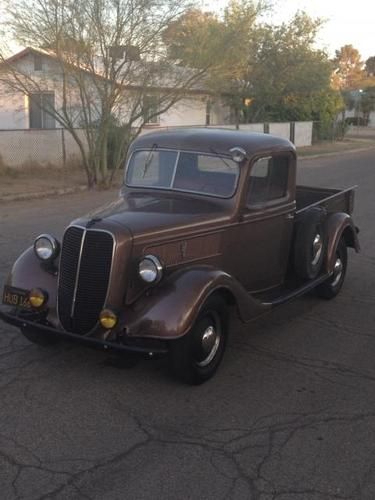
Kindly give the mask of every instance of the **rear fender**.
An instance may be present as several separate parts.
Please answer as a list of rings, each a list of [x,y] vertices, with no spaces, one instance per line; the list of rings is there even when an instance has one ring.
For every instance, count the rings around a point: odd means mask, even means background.
[[[265,305],[251,297],[236,279],[224,272],[208,266],[198,266],[188,270],[175,272],[159,285],[136,301],[125,313],[125,326],[127,335],[141,337],[166,338],[172,339],[183,336],[193,325],[203,305],[209,296],[214,293],[221,293],[228,302],[237,306],[238,312],[242,321],[246,322],[270,309],[270,305]]]
[[[47,306],[53,309],[56,307],[57,279],[57,273],[50,272],[43,268],[42,264],[35,254],[32,246],[23,252],[14,264],[7,280],[7,285],[27,290],[31,290],[33,288],[40,288],[48,293],[48,299]]]
[[[328,273],[333,271],[336,250],[341,238],[343,238],[347,246],[354,248],[356,252],[359,252],[360,246],[357,233],[357,229],[354,224],[352,217],[345,213],[335,213],[328,216],[326,223],[327,234],[328,236],[328,241],[325,266]]]

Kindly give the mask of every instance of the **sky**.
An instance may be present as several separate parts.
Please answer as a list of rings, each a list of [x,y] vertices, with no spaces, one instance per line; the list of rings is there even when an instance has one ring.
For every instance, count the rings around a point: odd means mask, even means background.
[[[304,10],[314,17],[320,17],[326,19],[326,23],[319,34],[318,47],[326,49],[330,56],[334,56],[335,50],[346,44],[351,44],[358,49],[364,61],[371,56],[375,56],[375,0],[353,0],[349,1],[339,0],[271,0],[275,4],[270,20],[275,23],[286,21],[298,10]],[[229,0],[201,0],[200,4],[208,10],[221,11]],[[0,0],[0,12],[4,1]]]
[[[326,49],[331,57],[335,54],[335,50],[346,44],[350,44],[359,50],[363,60],[371,56],[375,56],[375,0],[353,0],[349,1],[337,0],[274,0],[275,7],[273,13],[270,17],[272,21],[276,23],[286,21],[298,10],[304,10],[313,17],[320,17],[327,20],[326,25],[321,30],[318,42],[318,46]],[[208,0],[203,2],[207,8],[217,10],[224,8],[228,0]]]

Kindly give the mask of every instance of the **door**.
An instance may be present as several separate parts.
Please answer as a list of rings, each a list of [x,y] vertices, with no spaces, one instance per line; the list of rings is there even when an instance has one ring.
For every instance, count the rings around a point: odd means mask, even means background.
[[[258,158],[251,166],[245,195],[243,201],[243,215],[238,226],[240,245],[240,254],[243,276],[241,280],[245,287],[252,292],[266,290],[281,284],[284,280],[287,270],[293,227],[295,208],[295,157],[288,153],[279,153],[271,156]]]

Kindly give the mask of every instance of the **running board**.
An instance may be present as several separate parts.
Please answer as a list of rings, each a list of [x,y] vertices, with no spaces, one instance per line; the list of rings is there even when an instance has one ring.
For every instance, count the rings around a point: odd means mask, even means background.
[[[327,273],[322,275],[315,279],[308,282],[301,286],[279,297],[272,301],[268,302],[262,302],[262,306],[273,307],[278,306],[307,293],[330,278],[331,274]]]

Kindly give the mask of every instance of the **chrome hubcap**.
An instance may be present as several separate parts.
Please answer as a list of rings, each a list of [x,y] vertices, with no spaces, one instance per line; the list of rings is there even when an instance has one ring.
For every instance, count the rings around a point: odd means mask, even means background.
[[[338,257],[335,262],[334,267],[333,273],[333,277],[331,285],[334,287],[338,284],[342,276],[343,272],[343,265],[342,260]]]
[[[219,347],[221,334],[213,325],[209,325],[205,330],[202,336],[201,341],[201,351],[203,355],[203,359],[197,363],[198,366],[203,367],[208,365],[212,361],[215,356],[217,352]]]
[[[315,266],[319,261],[321,257],[323,246],[323,244],[322,239],[320,234],[316,234],[312,245],[313,253],[312,265]]]

